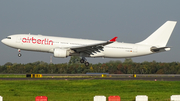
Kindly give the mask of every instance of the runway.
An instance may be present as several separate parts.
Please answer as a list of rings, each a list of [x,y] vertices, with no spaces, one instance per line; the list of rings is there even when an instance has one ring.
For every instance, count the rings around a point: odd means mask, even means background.
[[[180,81],[180,78],[178,77],[169,78],[165,77],[161,78],[163,77],[150,78],[148,77],[144,78],[140,78],[136,77],[138,78],[0,78],[0,80],[142,80],[157,81]]]
[[[180,81],[180,75],[174,74],[136,74],[136,77],[133,77],[133,74],[106,74],[105,77],[102,77],[102,74],[41,74],[44,76],[41,78],[33,78],[17,77],[0,77],[0,80],[141,80],[158,81]],[[13,74],[16,75],[24,75],[24,76],[27,74]]]

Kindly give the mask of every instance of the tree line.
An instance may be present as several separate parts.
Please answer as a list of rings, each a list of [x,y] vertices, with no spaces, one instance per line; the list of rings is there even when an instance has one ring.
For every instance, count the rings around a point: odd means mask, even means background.
[[[147,62],[147,61],[140,63],[133,62],[131,58],[127,58],[124,62],[119,61],[110,61],[105,63],[89,64],[91,65],[87,67],[82,64],[79,62],[80,58],[81,57],[73,56],[72,56],[68,63],[55,64],[49,63],[51,64],[42,61],[38,61],[33,63],[21,64],[8,62],[5,64],[0,66],[0,73],[14,73],[23,74],[28,73],[53,74],[76,74],[95,73],[100,73],[119,74],[134,74],[132,73],[139,74],[180,74],[180,63],[178,62],[170,62],[170,63],[151,61],[153,62]]]

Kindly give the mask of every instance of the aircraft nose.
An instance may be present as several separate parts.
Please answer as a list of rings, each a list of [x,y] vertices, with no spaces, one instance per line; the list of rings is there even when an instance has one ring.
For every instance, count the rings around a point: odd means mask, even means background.
[[[2,39],[1,42],[4,43],[5,41],[5,39]]]
[[[6,39],[2,39],[1,41],[4,45],[5,43],[6,45],[7,41]]]

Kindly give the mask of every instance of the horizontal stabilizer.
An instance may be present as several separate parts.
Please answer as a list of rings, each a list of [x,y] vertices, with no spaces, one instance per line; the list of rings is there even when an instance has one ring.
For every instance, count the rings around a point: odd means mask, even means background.
[[[170,49],[170,47],[162,47],[158,48],[153,46],[152,48],[151,46],[151,51],[154,52],[158,52],[169,51]]]

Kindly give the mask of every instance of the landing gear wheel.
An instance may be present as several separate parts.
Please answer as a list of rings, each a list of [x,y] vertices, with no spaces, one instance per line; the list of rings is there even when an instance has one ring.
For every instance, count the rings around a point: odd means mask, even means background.
[[[20,53],[17,55],[20,57],[23,55]]]
[[[89,66],[89,62],[86,62],[84,63],[86,67]]]
[[[80,63],[84,63],[84,60],[82,59],[81,58]]]

